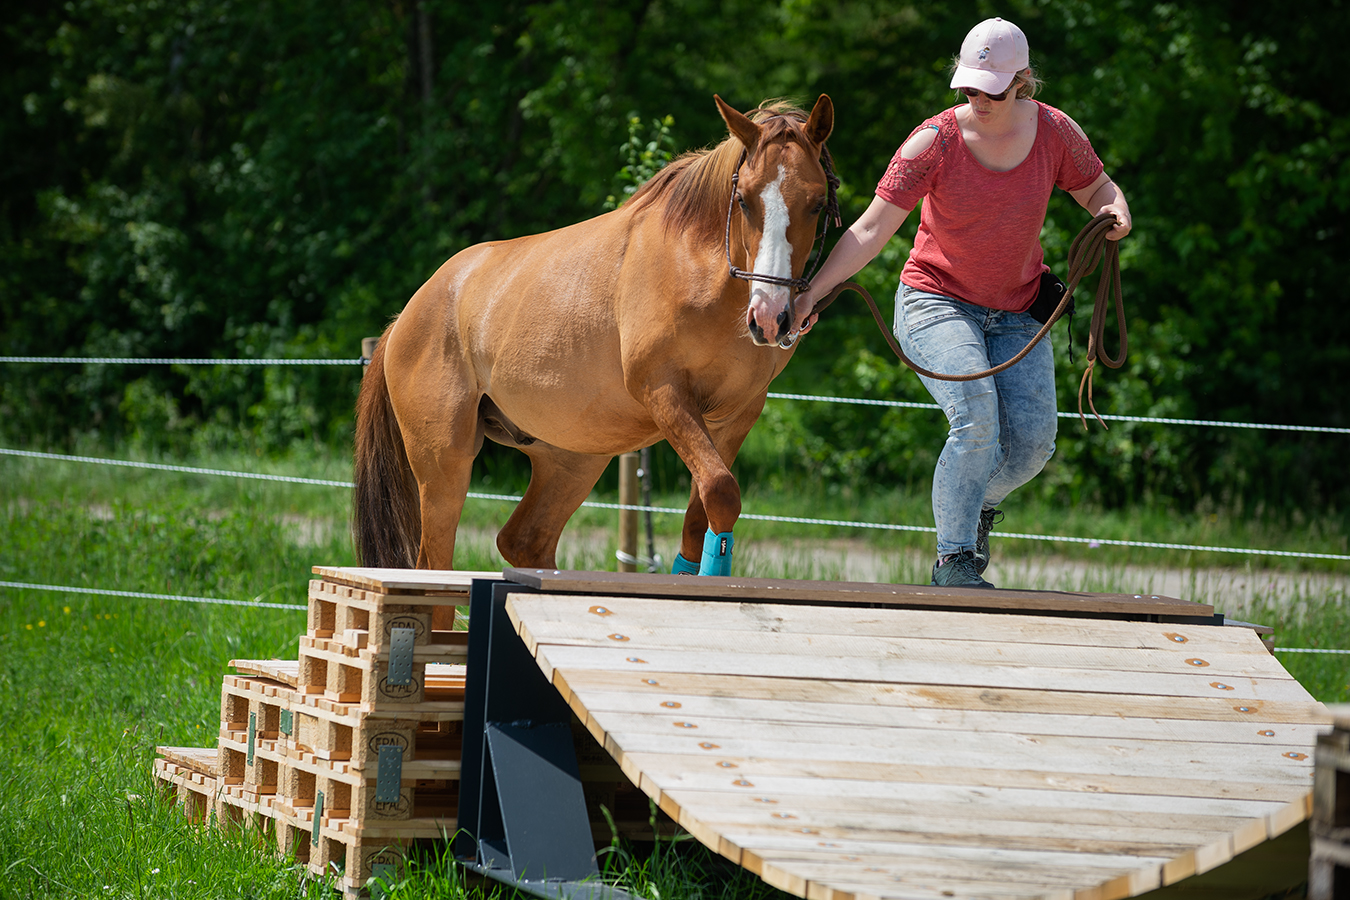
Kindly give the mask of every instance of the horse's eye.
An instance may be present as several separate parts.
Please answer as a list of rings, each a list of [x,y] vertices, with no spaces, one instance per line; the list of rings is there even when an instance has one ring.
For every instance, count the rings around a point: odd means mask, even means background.
[[[812,215],[816,215],[820,213],[824,208],[826,204],[824,200],[820,200],[812,207],[811,212]]]
[[[742,210],[748,212],[748,207],[743,196],[739,192],[736,196],[736,201]]]

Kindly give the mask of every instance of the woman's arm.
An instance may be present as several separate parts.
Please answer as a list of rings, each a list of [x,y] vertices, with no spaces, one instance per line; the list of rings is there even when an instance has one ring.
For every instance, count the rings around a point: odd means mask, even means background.
[[[1103,171],[1094,182],[1084,188],[1069,192],[1074,199],[1095,218],[1099,213],[1108,212],[1114,214],[1117,224],[1106,236],[1108,240],[1120,240],[1130,232],[1132,223],[1129,207],[1122,191]]]

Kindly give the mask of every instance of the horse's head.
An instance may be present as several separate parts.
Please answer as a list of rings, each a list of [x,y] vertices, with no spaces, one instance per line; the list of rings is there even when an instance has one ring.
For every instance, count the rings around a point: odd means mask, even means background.
[[[758,110],[748,116],[736,111],[715,95],[716,103],[731,133],[745,149],[735,186],[734,209],[740,212],[728,221],[729,256],[740,250],[748,270],[738,274],[750,282],[746,321],[752,340],[758,345],[792,346],[788,333],[792,320],[793,281],[801,277],[815,237],[818,218],[829,197],[829,180],[820,159],[824,143],[832,131],[834,118],[832,100],[823,93],[806,119],[771,108]]]

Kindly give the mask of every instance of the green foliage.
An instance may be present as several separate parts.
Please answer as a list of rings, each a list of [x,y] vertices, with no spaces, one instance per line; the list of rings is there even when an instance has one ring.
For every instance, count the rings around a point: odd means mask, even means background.
[[[612,206],[680,149],[711,144],[724,133],[710,94],[747,109],[766,97],[832,95],[839,115],[832,143],[846,222],[860,214],[894,150],[921,120],[953,102],[944,73],[967,28],[997,11],[1025,28],[1050,102],[1082,125],[1131,201],[1136,228],[1121,250],[1132,350],[1126,368],[1096,374],[1097,408],[1117,414],[1347,426],[1338,386],[1350,375],[1350,311],[1337,302],[1348,276],[1344,221],[1350,200],[1350,115],[1322,41],[1348,24],[1345,4],[1328,0],[1291,12],[1278,6],[1021,0],[995,11],[980,3],[900,4],[870,0],[662,0],[352,4],[202,0],[170,5],[119,0],[15,1],[0,27],[6,74],[0,81],[0,353],[19,356],[356,357],[360,339],[378,333],[441,261],[471,243],[557,228]],[[266,454],[349,442],[357,370],[4,365],[0,379],[0,438],[12,447],[128,443],[145,451],[199,452],[241,445]],[[1350,485],[1339,473],[1340,437],[1128,424],[1086,432],[1066,421],[1053,469],[1032,488],[1059,500],[1191,506],[1206,497],[1345,508]],[[844,481],[919,482],[930,472],[942,426],[924,411],[795,404],[770,410],[745,471],[770,472],[783,462]],[[808,338],[776,390],[927,402],[914,377],[898,372],[858,301],[845,297]],[[1064,194],[1054,196],[1043,237],[1050,263],[1063,274],[1065,250],[1086,217]],[[860,278],[877,298],[891,297],[918,216]],[[483,468],[515,480],[521,465],[492,449]],[[1061,408],[1072,408],[1079,372],[1062,365]],[[1074,321],[1081,348],[1087,315]]]
[[[628,121],[628,139],[620,146],[620,155],[625,163],[614,178],[618,191],[607,196],[603,208],[607,210],[616,209],[643,184],[674,158],[677,150],[672,132],[673,116],[651,120],[644,135],[640,116],[632,115]]]

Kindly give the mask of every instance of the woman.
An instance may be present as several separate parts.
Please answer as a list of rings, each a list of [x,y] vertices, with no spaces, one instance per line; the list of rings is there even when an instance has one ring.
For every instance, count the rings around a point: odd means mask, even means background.
[[[1131,231],[1131,216],[1123,193],[1109,178],[1081,128],[1062,112],[1032,99],[1040,83],[1030,66],[1026,37],[1016,25],[996,17],[980,23],[966,36],[950,83],[967,101],[923,122],[898,149],[865,213],[841,238],[812,284],[796,301],[796,329],[810,330],[814,303],[871,261],[899,228],[915,205],[924,200],[918,231],[897,292],[895,333],[906,353],[922,367],[948,375],[984,371],[1018,354],[1042,324],[1026,312],[1036,298],[1045,264],[1039,238],[1052,188],[1064,189],[1093,216],[1109,211],[1117,220],[1107,239],[1119,240]],[[998,375],[967,383],[921,379],[948,417],[950,431],[934,472],[933,499],[938,558],[931,575],[934,586],[993,587],[981,576],[989,562],[988,536],[1003,498],[1039,473],[1053,452],[1057,421],[1052,348],[1046,339],[1019,363]]]

